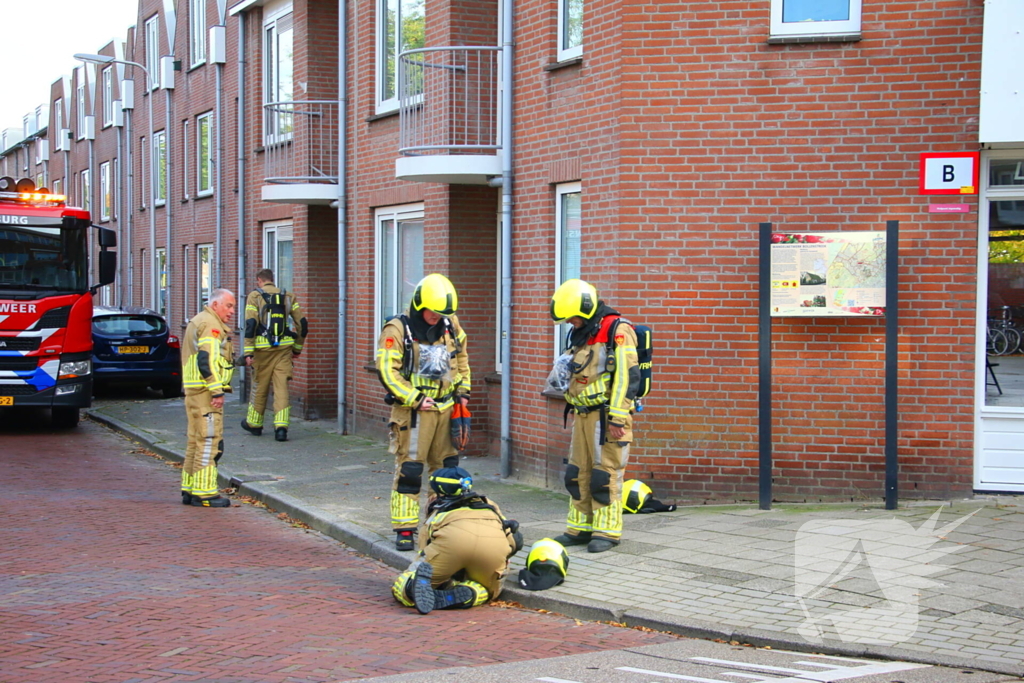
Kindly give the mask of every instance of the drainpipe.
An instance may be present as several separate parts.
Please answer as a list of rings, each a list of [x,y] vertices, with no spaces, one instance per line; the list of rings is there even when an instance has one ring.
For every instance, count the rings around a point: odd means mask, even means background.
[[[237,242],[237,295],[242,301],[242,305],[236,306],[236,314],[238,318],[238,327],[244,330],[244,292],[247,268],[247,248],[245,224],[246,192],[245,111],[245,57],[246,21],[247,13],[243,11],[238,13],[239,20],[237,93],[237,193],[238,213]],[[246,367],[241,366],[241,390],[238,397],[240,404],[248,401],[250,377]]]
[[[346,202],[347,184],[346,172],[347,90],[346,76],[347,68],[347,7],[346,0],[339,0],[338,53],[338,185],[337,226],[338,260],[338,330],[347,330],[347,246],[346,242],[347,224]],[[347,353],[346,334],[339,334],[338,339],[338,368],[337,425],[342,435],[347,435],[346,357]]]
[[[123,256],[125,231],[123,227],[125,220],[123,206],[124,192],[119,192],[118,201],[116,207],[118,230],[117,256],[118,260],[118,292],[117,307],[124,306],[125,280],[123,273],[124,256]],[[122,157],[123,150],[122,141],[124,131],[122,127],[118,131],[116,149],[116,156],[118,168],[118,176],[123,176],[123,169],[124,161]],[[122,177],[111,179],[112,184],[116,183],[116,187],[123,188]]]
[[[166,285],[165,291],[166,301],[166,320],[172,320],[172,290],[173,258],[174,254],[172,238],[172,187],[173,169],[171,147],[171,129],[172,113],[171,90],[164,84],[165,100],[165,129],[164,134],[166,178],[165,197],[165,212],[166,224],[165,247]]]
[[[132,305],[134,301],[133,282],[134,265],[132,239],[134,224],[134,211],[131,206],[131,199],[134,195],[134,179],[131,128],[132,110],[125,110],[125,127],[123,133],[126,141],[125,150],[126,159],[120,163],[122,178],[127,172],[127,183],[120,186],[127,189],[122,192],[122,206],[125,207],[126,229],[121,240],[124,244],[124,251],[126,255],[127,277],[127,305]]]
[[[512,131],[513,97],[513,0],[503,0],[502,55],[501,75],[503,91],[501,119],[502,171],[502,241],[501,248],[502,268],[501,339],[503,343],[501,351],[502,370],[501,375],[500,438],[500,472],[502,479],[511,476],[511,441],[510,432],[511,410],[511,387],[512,305],[513,183],[513,156]]]

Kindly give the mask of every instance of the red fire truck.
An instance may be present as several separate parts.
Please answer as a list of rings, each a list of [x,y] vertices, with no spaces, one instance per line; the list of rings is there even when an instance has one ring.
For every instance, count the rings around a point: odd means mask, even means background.
[[[91,350],[92,346],[91,325],[93,298],[99,288],[115,281],[116,253],[107,249],[116,246],[116,234],[111,230],[92,225],[88,211],[66,206],[64,197],[39,188],[29,179],[0,178],[0,408],[49,407],[55,427],[73,427],[78,423],[80,409],[90,405],[92,394]],[[89,230],[97,230],[96,241],[99,247],[96,282],[89,283]]]

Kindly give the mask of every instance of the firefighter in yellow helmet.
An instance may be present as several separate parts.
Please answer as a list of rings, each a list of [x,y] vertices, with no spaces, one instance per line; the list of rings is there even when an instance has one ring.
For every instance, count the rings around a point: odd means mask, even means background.
[[[308,331],[308,323],[294,293],[275,287],[273,270],[263,269],[256,274],[257,288],[247,295],[245,308],[244,341],[245,364],[254,368],[247,417],[240,422],[243,429],[256,436],[262,436],[265,409],[269,392],[273,387],[273,421],[276,441],[287,441],[287,433],[290,422],[290,408],[288,383],[292,378],[292,358],[300,356]]]
[[[396,535],[396,548],[405,551],[414,549],[414,533],[420,522],[420,493],[425,468],[428,476],[441,467],[453,467],[458,465],[458,452],[452,442],[450,428],[452,408],[457,400],[468,404],[471,386],[471,375],[467,350],[467,337],[455,315],[458,305],[457,291],[447,277],[436,273],[425,276],[416,286],[407,313],[390,318],[385,324],[377,342],[376,369],[387,394],[384,400],[392,406],[389,423],[389,451],[396,456],[396,468],[390,500],[391,522]]]
[[[223,407],[225,394],[231,392],[230,384],[234,366],[229,321],[234,313],[236,303],[234,293],[219,288],[213,292],[207,306],[189,322],[182,341],[183,382],[188,426],[186,452],[182,470],[181,496],[183,504],[205,507],[230,507],[230,500],[219,495],[217,481],[217,465],[223,453]]]
[[[619,544],[622,533],[621,485],[632,438],[634,400],[640,385],[640,372],[636,350],[637,338],[631,325],[619,322],[620,314],[600,300],[595,287],[581,279],[569,279],[556,289],[550,303],[551,318],[557,323],[569,323],[573,328],[567,337],[566,352],[569,370],[564,395],[567,405],[566,412],[574,414],[570,456],[565,475],[565,485],[571,497],[566,532],[553,539],[565,546],[586,544],[589,552],[603,552]]]
[[[438,469],[430,478],[430,485],[435,495],[431,500],[420,544],[420,553],[407,570],[398,576],[392,588],[393,596],[403,605],[414,607],[424,615],[435,609],[462,609],[479,605],[498,596],[509,568],[509,560],[523,545],[516,520],[506,520],[497,505],[473,490],[471,474],[458,466]]]

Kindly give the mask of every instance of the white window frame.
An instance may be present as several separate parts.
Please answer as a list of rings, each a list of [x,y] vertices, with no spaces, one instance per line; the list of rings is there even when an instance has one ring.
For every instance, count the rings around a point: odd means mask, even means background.
[[[188,311],[190,298],[189,291],[189,285],[188,268],[190,245],[182,244],[182,271],[185,275],[182,279],[182,294],[183,298],[182,319],[183,325],[187,326],[190,316]]]
[[[157,283],[158,289],[158,293],[155,303],[157,312],[166,318],[168,306],[166,301],[167,283],[167,273],[166,248],[157,248],[154,250],[155,260],[153,267],[158,269],[158,279]]]
[[[841,34],[857,34],[861,33],[862,0],[848,0],[849,20],[783,22],[783,16],[784,3],[788,0],[771,0],[770,36],[775,37],[785,37],[802,36],[806,37],[827,36]]]
[[[82,207],[86,212],[91,212],[91,172],[88,168],[80,172],[79,179],[81,195],[81,201]]]
[[[113,201],[111,179],[111,166],[110,162],[102,162],[99,166],[101,198],[100,209],[100,219],[102,223],[112,219]]]
[[[210,295],[212,295],[213,287],[214,247],[212,243],[196,244],[197,286],[197,311],[201,311],[206,304]],[[204,273],[204,255],[206,259],[206,267]]]
[[[267,222],[263,224],[263,254],[262,267],[271,269],[275,274],[275,286],[290,290],[294,280],[294,251],[293,224],[291,220]],[[280,267],[278,245],[284,242],[292,242],[292,262],[289,268],[289,273],[286,277]]]
[[[402,223],[417,221],[421,223],[425,221],[424,203],[409,204],[378,208],[374,212],[375,246],[374,313],[377,324],[382,324],[385,317],[384,306],[385,306],[384,295],[385,259],[393,259],[397,262],[400,258],[399,247],[401,243],[400,232]],[[383,230],[385,221],[395,221],[396,237],[390,254],[384,254],[385,247]],[[403,301],[399,284],[395,281],[393,289],[393,300],[389,303],[396,314],[404,313],[410,300]]]
[[[113,103],[114,99],[113,92],[113,74],[112,67],[107,66],[102,72],[103,98],[103,128],[113,125]]]
[[[54,178],[52,184],[52,193],[58,195],[62,194],[61,190],[63,186],[60,178]]]
[[[63,98],[57,98],[54,102],[54,129],[52,138],[56,140],[54,147],[55,151],[65,150],[66,144],[66,140],[63,139]]]
[[[503,269],[503,234],[504,230],[503,215],[500,204],[501,200],[499,195],[496,216],[497,233],[495,262],[496,266],[496,281],[495,290],[497,294],[495,319],[497,323],[495,333],[495,371],[501,373],[503,369],[502,356],[503,343],[501,326],[502,322],[503,281],[502,277]]]
[[[159,88],[160,80],[159,28],[159,15],[156,14],[145,21],[145,32],[144,36],[145,46],[145,65],[148,72],[148,83],[147,92],[151,92]]]
[[[567,18],[570,8],[571,3],[577,1],[583,6],[580,8],[581,12],[580,22],[582,25],[583,19],[582,14],[585,8],[585,0],[558,0],[557,7],[558,18],[557,27],[557,62],[565,61],[576,58],[581,57],[583,53],[584,34],[580,36],[580,44],[571,46],[566,45],[568,37],[568,25]]]
[[[398,57],[403,43],[401,31],[402,23],[402,0],[374,0],[375,4],[376,25],[375,42],[375,105],[377,115],[396,111],[399,106],[398,92],[399,88],[398,77]],[[393,56],[388,49],[386,31],[387,24],[386,17],[389,3],[394,4],[396,11],[394,50]],[[394,60],[393,71],[395,80],[393,93],[385,93],[386,79],[390,60]],[[425,18],[425,0],[422,4]]]
[[[84,71],[79,71],[79,79],[76,90],[77,116],[77,129],[75,132],[76,139],[80,140],[84,139],[86,110],[86,101],[84,77]]]
[[[151,158],[154,164],[154,177],[155,187],[154,203],[157,207],[166,205],[168,189],[167,162],[166,131],[160,130],[153,133],[153,149],[151,153]]]
[[[141,196],[140,199],[140,209],[147,209],[149,200],[150,188],[153,178],[153,168],[147,164],[147,136],[140,136],[140,167],[142,170],[139,186]],[[149,158],[152,158],[150,153]]]
[[[190,61],[192,68],[206,63],[206,0],[190,0],[189,4],[190,44]]]
[[[189,171],[190,170],[189,147],[189,119],[182,120],[182,168],[183,180],[182,184],[183,194],[183,199],[186,200],[190,198],[190,191],[189,184],[190,180]]]
[[[582,272],[570,272],[565,263],[565,252],[564,235],[565,229],[564,220],[565,196],[579,193],[582,207],[582,182],[571,182],[555,185],[554,215],[555,251],[554,286],[553,291],[567,279],[572,278],[582,278]],[[554,335],[555,353],[556,357],[562,350],[564,339],[571,326],[567,324],[556,325]],[[580,240],[582,250],[582,234]]]
[[[196,152],[196,167],[197,197],[208,197],[214,193],[213,178],[213,128],[212,111],[196,116],[197,123],[196,128],[197,139]],[[204,173],[208,181],[205,187],[203,179]],[[204,147],[206,157],[204,161]]]
[[[291,102],[294,98],[294,91],[281,93],[280,40],[283,31],[291,32],[292,48],[291,70],[292,90],[294,90],[295,63],[294,56],[295,33],[292,6],[288,3],[265,13],[262,31],[261,42],[263,55],[262,74],[264,115],[263,120],[264,145],[271,145],[290,140],[292,136],[293,114],[289,112],[267,110],[266,105],[276,102]]]

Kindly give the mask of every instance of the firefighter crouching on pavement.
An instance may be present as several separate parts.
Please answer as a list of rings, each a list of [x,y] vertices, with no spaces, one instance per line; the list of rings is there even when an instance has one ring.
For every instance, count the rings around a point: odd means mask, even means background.
[[[392,405],[389,426],[389,451],[396,456],[396,469],[390,501],[391,519],[398,550],[414,550],[414,533],[420,521],[419,499],[425,467],[428,476],[440,467],[455,467],[458,463],[457,451],[451,440],[450,427],[452,409],[456,399],[468,403],[471,383],[466,336],[456,316],[457,294],[451,282],[442,275],[434,273],[426,276],[417,284],[407,314],[390,318],[385,324],[377,342],[376,367],[381,381],[388,393],[385,400]]]
[[[516,520],[506,520],[496,504],[472,490],[472,478],[466,470],[456,467],[438,469],[430,478],[430,485],[435,494],[430,503],[417,558],[396,580],[392,588],[393,596],[403,605],[415,607],[423,615],[435,609],[468,608],[498,597],[502,589],[502,583],[509,570],[509,559],[524,545]]]
[[[273,387],[274,399],[273,403],[275,436],[276,441],[287,441],[287,432],[290,421],[290,409],[288,383],[292,378],[292,358],[300,355],[308,332],[308,323],[294,294],[278,288],[274,284],[274,273],[269,269],[262,269],[256,275],[257,289],[248,294],[245,307],[244,352],[247,364],[254,369],[247,416],[241,423],[242,429],[261,437],[268,394]],[[281,293],[283,307],[278,310],[269,305],[275,295]],[[282,334],[276,335],[267,327],[275,325],[266,318],[276,318]]]
[[[571,496],[566,533],[554,538],[564,546],[588,544],[588,552],[603,552],[618,544],[622,535],[621,487],[632,438],[632,413],[640,379],[635,330],[628,324],[615,325],[613,341],[608,335],[619,314],[599,299],[596,288],[583,280],[569,279],[556,289],[551,301],[551,316],[556,323],[569,322],[573,327],[568,339],[569,381],[564,394],[568,412],[574,413],[570,457],[565,474],[565,485]]]
[[[216,289],[212,294],[208,305],[188,323],[182,342],[183,381],[188,427],[186,454],[182,469],[182,503],[205,507],[230,507],[230,500],[219,495],[217,481],[217,464],[223,453],[223,407],[225,394],[231,392],[230,383],[234,367],[232,345],[228,323],[235,311],[236,301],[233,293],[224,289]]]

